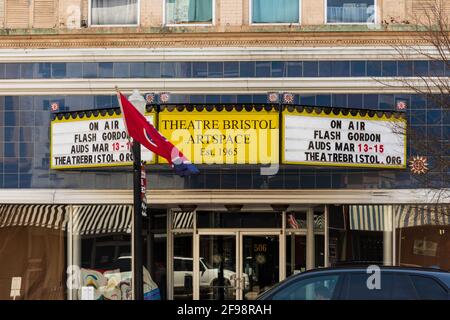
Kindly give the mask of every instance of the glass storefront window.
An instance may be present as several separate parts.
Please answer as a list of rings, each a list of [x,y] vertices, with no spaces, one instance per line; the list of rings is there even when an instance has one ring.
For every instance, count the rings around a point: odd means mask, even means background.
[[[12,276],[18,279],[21,287],[15,299],[58,299],[81,300],[131,300],[131,294],[131,228],[132,206],[124,205],[92,205],[88,206],[56,205],[2,205],[0,212],[0,238],[3,245],[0,249],[0,298],[9,299]],[[153,281],[148,269],[144,266],[144,296],[148,299],[159,299],[159,289],[157,284]]]
[[[391,265],[393,252],[392,248],[392,235],[393,231],[392,226],[392,206],[382,205],[344,205],[340,206],[329,206],[329,265],[333,266],[344,263],[362,262]]]
[[[192,234],[177,233],[173,233],[173,300],[193,300],[193,238]]]
[[[428,267],[437,268],[450,271],[450,206],[446,205],[400,205],[395,207],[396,235],[396,264],[400,266],[411,267]]]
[[[286,235],[286,275],[287,277],[291,275],[307,271],[307,258],[311,259],[315,269],[316,268],[325,267],[324,254],[325,250],[324,235],[315,234],[314,239],[314,254],[311,254],[311,257],[307,257],[307,239],[306,235],[294,234],[295,233]]]
[[[199,248],[200,252],[199,260],[200,272],[199,278],[200,284],[200,300],[232,300],[236,299],[236,247],[236,239],[234,235],[201,235]]]
[[[166,290],[167,286],[167,271],[166,267],[167,259],[167,210],[156,210],[152,209],[147,211],[147,217],[144,217],[143,221],[145,237],[144,238],[145,243],[144,250],[144,262],[145,266],[149,271],[152,278],[158,287],[160,292],[160,296],[163,300],[167,299],[167,294]]]
[[[65,243],[64,220],[68,213],[68,207],[63,205],[56,206],[44,205],[0,205],[0,300],[66,300],[65,283]],[[16,283],[18,289],[11,293],[12,282]]]
[[[197,228],[281,228],[282,216],[280,212],[231,212],[209,211],[197,211]]]
[[[286,276],[289,276],[293,274],[300,273],[306,271],[306,236],[302,235],[297,235],[294,234],[286,236]]]
[[[286,228],[293,229],[305,229],[307,228],[306,219],[306,212],[287,212],[286,215]]]
[[[213,20],[213,0],[166,0],[166,20],[167,24],[211,24]]]
[[[133,207],[128,205],[93,205],[91,206],[71,206],[71,213],[67,218],[67,296],[71,300],[132,300],[132,263],[131,234]],[[151,300],[160,300],[160,293],[158,285],[154,282],[150,274],[149,265],[145,265],[143,269],[144,283],[144,298]]]

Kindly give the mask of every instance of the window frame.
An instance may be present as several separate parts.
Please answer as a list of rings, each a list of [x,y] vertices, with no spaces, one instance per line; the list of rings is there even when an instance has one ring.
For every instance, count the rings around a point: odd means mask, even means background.
[[[415,282],[414,281],[414,277],[424,278],[430,280],[434,281],[437,285],[447,293],[447,299],[443,299],[442,301],[445,301],[450,300],[450,291],[445,283],[438,278],[438,277],[431,275],[413,273],[409,273],[408,275],[412,283],[417,295],[419,300],[425,300],[421,298],[421,294],[416,286]],[[427,300],[432,300],[430,299],[424,299]]]
[[[274,299],[275,295],[280,292],[284,291],[292,286],[298,285],[299,282],[311,280],[315,278],[320,278],[326,276],[332,277],[337,276],[338,277],[334,291],[330,300],[340,300],[341,298],[343,287],[345,285],[346,277],[345,273],[333,272],[329,272],[331,273],[320,274],[306,275],[308,276],[301,277],[294,279],[287,283],[279,282],[280,285],[272,292],[263,299],[266,300],[276,301],[279,299]],[[307,300],[300,300],[303,301],[309,301]],[[312,301],[314,300],[309,300]]]
[[[163,0],[162,2],[163,10],[162,12],[163,16],[163,25],[169,27],[176,27],[180,26],[185,27],[206,27],[215,26],[216,24],[216,0],[211,0],[212,2],[212,19],[211,23],[168,23],[166,6],[167,4],[167,0]]]
[[[141,0],[137,0],[137,23],[135,24],[92,24],[92,0],[88,0],[88,26],[91,27],[136,27],[140,26],[141,4]]]
[[[324,13],[324,24],[327,25],[376,25],[378,22],[378,11],[379,13],[378,6],[378,0],[373,0],[374,2],[374,13],[375,17],[374,21],[370,23],[366,22],[328,22],[328,0],[325,0]]]
[[[351,270],[353,271],[349,271],[345,272],[345,276],[344,283],[343,283],[339,298],[341,300],[353,300],[348,297],[351,293],[350,289],[351,277],[355,275],[364,275],[368,277],[372,276],[361,270]],[[388,292],[389,298],[381,299],[362,299],[358,300],[352,299],[355,301],[381,301],[386,300],[384,301],[390,300],[393,292],[392,289],[393,283],[388,282],[390,286]],[[394,277],[394,273],[390,272],[383,271],[381,268],[380,272],[380,276],[382,277],[388,275]]]
[[[255,0],[248,0],[249,6],[249,25],[252,26],[288,26],[293,25],[297,26],[301,25],[302,17],[302,0],[297,0],[299,4],[299,17],[298,22],[292,23],[287,22],[273,23],[265,23],[267,22],[261,23],[253,22],[252,11],[253,13],[253,1]]]

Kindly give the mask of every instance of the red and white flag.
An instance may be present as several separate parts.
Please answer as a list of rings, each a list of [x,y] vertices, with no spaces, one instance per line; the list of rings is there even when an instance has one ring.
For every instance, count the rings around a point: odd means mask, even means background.
[[[119,103],[127,132],[130,137],[151,151],[167,160],[175,169],[180,176],[184,176],[199,173],[198,169],[168,140],[159,133],[147,120],[131,103],[122,93],[118,92],[117,94]]]

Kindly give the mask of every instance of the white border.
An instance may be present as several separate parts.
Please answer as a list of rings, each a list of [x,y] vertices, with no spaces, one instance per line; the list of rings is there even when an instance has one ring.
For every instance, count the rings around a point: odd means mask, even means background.
[[[435,190],[431,189],[325,189],[310,189],[258,190],[252,189],[230,190],[183,189],[179,190],[170,189],[166,190],[147,190],[149,196],[152,200],[152,205],[166,205],[176,209],[179,204],[195,204],[201,206],[214,206],[226,204],[241,204],[255,206],[277,204],[303,205],[318,204],[439,204],[450,203],[450,189]],[[25,189],[0,189],[0,204],[133,204],[133,194],[128,190],[123,189],[119,190],[69,189],[42,189],[29,188]]]
[[[254,23],[252,20],[252,11],[253,1],[255,0],[248,0],[249,6],[249,25],[252,26],[273,26],[294,25],[296,26],[301,25],[301,21],[302,21],[301,17],[302,11],[302,1],[300,0],[298,0],[299,4],[299,18],[298,22],[292,23]]]
[[[289,47],[275,46],[273,47],[200,47],[184,48],[86,48],[46,49],[0,49],[0,63],[50,62],[128,62],[193,61],[305,61],[311,60],[315,61],[322,60],[404,60],[396,49],[387,46],[347,47]],[[409,48],[405,47],[402,52],[406,55],[408,60],[421,60],[424,56],[416,52],[425,52],[431,56],[439,56],[435,48],[427,46],[416,46]]]
[[[192,24],[188,23],[172,24],[168,24],[166,14],[167,14],[166,9],[167,0],[163,0],[162,3],[163,8],[162,13],[163,17],[162,18],[163,26],[170,27],[189,27],[210,26],[215,26],[216,24],[216,0],[211,0],[212,2],[212,22],[210,23],[198,23]]]
[[[153,92],[157,91],[184,94],[195,94],[201,92],[205,94],[244,94],[257,93],[266,94],[273,91],[285,91],[295,93],[329,93],[414,93],[414,90],[407,87],[400,80],[386,77],[380,77],[376,79],[369,77],[322,77],[314,78],[307,77],[303,78],[166,78],[145,78],[117,79],[113,78],[101,79],[14,79],[0,80],[0,95],[37,95],[66,94],[113,94],[115,86],[119,86],[124,93],[131,93],[134,89],[138,89],[142,92]],[[445,78],[425,78],[415,77],[408,80],[416,86],[426,88],[426,81],[441,81]],[[439,92],[438,88],[430,88],[436,92]]]
[[[95,25],[91,23],[91,8],[92,4],[91,1],[93,0],[89,0],[88,3],[88,27],[96,27],[94,28],[101,27],[136,27],[140,26],[141,5],[141,0],[137,0],[137,24],[115,24]]]
[[[367,25],[372,26],[377,24],[379,19],[378,20],[379,9],[378,4],[378,0],[373,0],[374,2],[374,13],[375,17],[374,22],[370,23],[366,22],[354,22],[356,23],[348,22],[334,22],[332,23],[328,22],[327,10],[328,8],[328,0],[325,0],[324,11],[324,25]]]

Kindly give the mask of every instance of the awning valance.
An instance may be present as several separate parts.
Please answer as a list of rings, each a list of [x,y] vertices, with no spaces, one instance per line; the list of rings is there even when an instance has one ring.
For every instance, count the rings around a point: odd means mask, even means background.
[[[403,228],[419,226],[450,226],[450,205],[447,205],[403,205],[395,206],[395,212],[396,226],[399,228]]]
[[[172,229],[193,229],[193,222],[194,212],[190,211],[175,211],[173,212],[172,213]]]
[[[132,205],[104,205],[72,206],[71,210],[69,205],[0,205],[0,228],[4,227],[27,226],[41,227],[67,231],[75,235],[94,235],[110,233],[127,233],[131,232],[131,222],[133,210]]]
[[[385,218],[388,210],[389,210],[388,206],[378,205],[353,205],[349,206],[350,228],[351,230],[374,231],[379,231],[392,230],[389,225],[389,221]]]
[[[393,208],[395,228],[401,228],[424,226],[450,226],[450,206],[445,204],[440,205],[394,205]],[[379,231],[388,231],[392,230],[392,217],[388,211],[390,206],[376,205],[354,205],[349,207],[350,225],[350,230]]]
[[[31,226],[65,230],[67,223],[68,216],[67,211],[67,205],[0,205],[0,227]]]
[[[90,206],[74,206],[74,209],[72,217],[69,221],[68,230],[71,230],[73,234],[82,235],[93,235],[109,233],[131,233],[131,227],[133,209],[131,205],[92,205]]]

